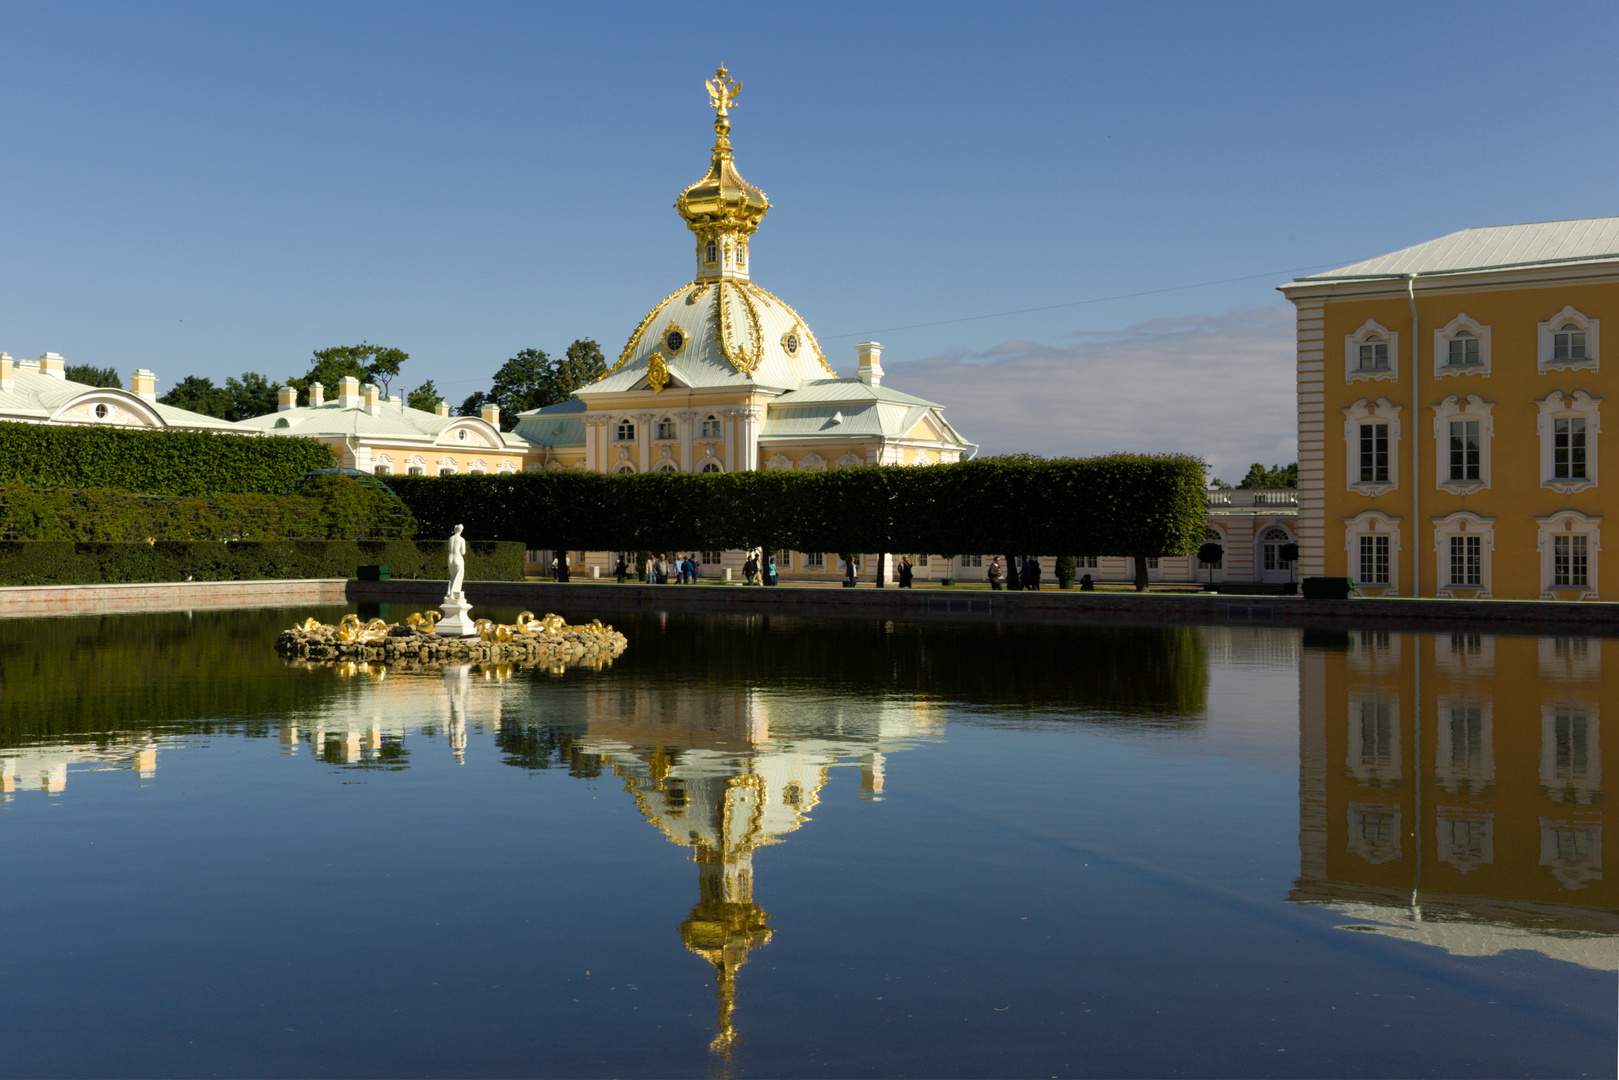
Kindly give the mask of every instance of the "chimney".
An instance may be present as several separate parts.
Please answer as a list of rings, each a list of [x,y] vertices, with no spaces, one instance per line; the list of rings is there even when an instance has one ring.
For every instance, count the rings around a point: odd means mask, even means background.
[[[344,376],[339,381],[339,407],[344,409],[357,407],[361,405],[360,387],[359,380],[352,376]]]
[[[39,362],[36,360],[20,359],[15,361],[15,366],[18,371],[24,371],[33,374],[37,374],[39,369]]]
[[[446,418],[450,416],[449,406],[447,402],[441,399],[435,407],[435,415],[442,418]]]
[[[485,422],[498,429],[500,425],[500,410],[498,405],[493,403],[487,403],[482,405],[480,412],[481,417]]]
[[[402,395],[391,395],[386,399],[388,404],[403,408],[403,399]]]
[[[49,375],[65,381],[65,367],[64,358],[59,354],[48,352],[39,357],[39,365],[41,374]]]
[[[323,407],[325,402],[324,395],[324,385],[317,381],[309,384],[308,391],[308,401],[310,407]]]
[[[859,369],[858,376],[860,381],[874,387],[881,385],[883,372],[880,362],[882,345],[876,342],[866,342],[856,345],[859,360]]]
[[[278,398],[277,411],[287,411],[297,407],[297,392],[295,388],[283,385],[278,388]]]
[[[366,411],[374,416],[380,414],[380,389],[373,384],[366,384],[362,387],[363,405]]]
[[[15,361],[7,354],[0,351],[0,390],[7,391],[13,390],[15,385]]]
[[[132,392],[148,401],[156,401],[156,393],[155,386],[157,379],[152,371],[142,368],[134,371],[131,376],[131,386]]]

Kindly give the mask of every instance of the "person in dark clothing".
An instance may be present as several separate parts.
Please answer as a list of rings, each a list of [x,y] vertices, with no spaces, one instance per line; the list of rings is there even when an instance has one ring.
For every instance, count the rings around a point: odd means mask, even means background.
[[[1026,587],[1033,590],[1038,591],[1040,587],[1041,575],[1042,571],[1038,558],[1033,558],[1026,561],[1029,568],[1029,578]]]
[[[694,584],[696,579],[695,567],[692,556],[688,555],[684,560],[682,564],[682,573],[683,583],[688,584]]]
[[[845,568],[846,578],[851,586],[855,583],[857,575],[857,564],[855,558],[851,555],[845,560]]]
[[[999,557],[995,556],[992,560],[987,573],[990,586],[992,591],[1000,591],[1002,587],[1002,580],[1003,572]]]
[[[700,575],[701,562],[697,553],[692,553],[689,559],[691,583],[695,583],[698,579]]]
[[[627,563],[625,558],[621,553],[615,565],[615,575],[617,583],[621,584],[625,583],[628,571]]]
[[[912,587],[913,572],[912,566],[907,556],[902,556],[898,570],[898,588],[908,588]]]
[[[1094,581],[1089,573],[1083,575],[1080,581],[1080,591],[1095,591]]]

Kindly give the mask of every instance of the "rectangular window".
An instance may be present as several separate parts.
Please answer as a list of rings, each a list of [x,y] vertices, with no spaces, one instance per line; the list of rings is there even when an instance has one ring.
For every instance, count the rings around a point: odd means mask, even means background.
[[[1589,775],[1589,720],[1584,714],[1559,711],[1554,720],[1553,766],[1555,779],[1569,781],[1586,780]]]
[[[822,570],[825,566],[825,553],[815,552],[810,553],[805,553],[803,557],[804,569]]]
[[[776,553],[776,564],[778,569],[783,571],[792,569],[792,552],[785,549]]]
[[[702,437],[707,438],[720,438],[720,422],[715,416],[709,416],[704,419],[702,423]]]
[[[1584,535],[1559,534],[1553,536],[1553,586],[1588,586],[1588,538]]]
[[[916,567],[927,567],[929,564],[929,556],[925,554],[920,554],[916,556],[915,563]]]
[[[384,464],[379,464],[374,467],[374,475],[383,476],[391,475],[391,466]]]
[[[1390,538],[1386,535],[1364,535],[1359,538],[1360,583],[1366,585],[1387,585],[1389,581],[1390,549]]]
[[[702,562],[709,565],[716,565],[722,562],[722,552],[718,551],[704,551],[700,553]]]
[[[1361,702],[1360,707],[1360,765],[1367,767],[1388,767],[1392,762],[1392,714],[1391,705],[1387,703]]]
[[[636,428],[634,423],[629,421],[620,421],[616,427],[616,441],[623,442],[627,442],[634,441],[636,437]]]
[[[1479,339],[1470,335],[1457,337],[1449,341],[1448,365],[1455,366],[1479,365],[1480,361]]]
[[[1554,479],[1586,479],[1586,419],[1582,417],[1555,418],[1553,438]]]
[[[439,470],[439,474],[441,477],[446,476],[451,476],[456,475],[456,469],[452,466],[441,466]]]
[[[1454,481],[1475,481],[1481,479],[1480,434],[1480,420],[1459,420],[1450,422],[1450,447],[1449,480]]]
[[[1482,538],[1475,535],[1467,536],[1451,536],[1449,540],[1450,562],[1450,584],[1454,586],[1481,586],[1482,566]]]
[[[1388,423],[1360,424],[1360,483],[1385,483],[1389,481],[1389,466]]]
[[[421,466],[410,466],[407,471],[409,475],[414,475],[419,476],[425,474],[425,469]]]
[[[1098,569],[1098,557],[1093,555],[1081,555],[1076,557],[1076,566],[1080,569]]]
[[[1562,361],[1575,360],[1582,360],[1586,358],[1586,333],[1574,329],[1573,325],[1567,325],[1564,330],[1554,333],[1553,359]]]
[[[983,566],[983,555],[968,555],[961,557],[961,564],[964,569],[969,567],[980,568]]]
[[[1359,370],[1366,371],[1389,371],[1388,343],[1378,340],[1373,340],[1359,346]]]
[[[666,418],[658,421],[656,438],[660,440],[672,440],[676,438],[675,423],[671,420]]]
[[[1149,570],[1155,570],[1159,569],[1159,557],[1146,557],[1146,565]]]

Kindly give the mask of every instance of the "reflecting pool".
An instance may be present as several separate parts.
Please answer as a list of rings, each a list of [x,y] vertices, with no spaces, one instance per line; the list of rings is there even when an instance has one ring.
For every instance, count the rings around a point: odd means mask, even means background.
[[[335,623],[343,608],[0,621],[1,1075],[702,1076],[1611,1076],[1614,1065],[1619,899],[1603,868],[1603,820],[1616,740],[1600,728],[1619,691],[1601,661],[1615,639],[1228,626],[849,620],[638,613],[613,618],[630,649],[599,671],[461,667],[432,673],[284,663],[270,647],[277,632],[308,614]]]

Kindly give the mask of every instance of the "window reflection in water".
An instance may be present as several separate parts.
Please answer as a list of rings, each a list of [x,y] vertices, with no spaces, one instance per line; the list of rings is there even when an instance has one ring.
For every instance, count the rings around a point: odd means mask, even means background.
[[[1468,632],[1427,634],[1375,631],[1307,644],[1301,662],[1300,872],[1291,899],[1333,905],[1373,929],[1475,956],[1521,947],[1611,971],[1619,959],[1619,892],[1603,870],[1602,831],[1605,802],[1599,704],[1619,698],[1619,678],[1602,672],[1603,639],[1501,636]]]

